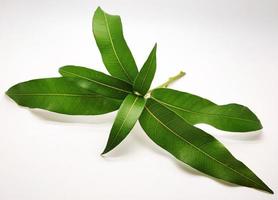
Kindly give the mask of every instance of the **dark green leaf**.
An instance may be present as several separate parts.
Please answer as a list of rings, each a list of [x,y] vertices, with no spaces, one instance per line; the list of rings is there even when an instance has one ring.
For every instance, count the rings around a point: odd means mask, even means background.
[[[155,74],[156,68],[156,50],[157,46],[156,43],[148,58],[144,64],[142,68],[138,74],[135,80],[134,85],[134,90],[138,92],[143,95],[145,95],[148,91],[150,87]]]
[[[52,78],[32,80],[25,82],[20,83],[10,88],[6,93],[10,97],[17,103],[22,106],[33,108],[39,108],[59,113],[67,114],[72,115],[95,115],[107,113],[118,109],[120,105],[121,101],[107,98],[95,93],[93,93],[78,86],[79,82],[84,82],[83,80],[61,77],[63,78]]]
[[[145,102],[146,102],[144,98],[142,97],[136,96],[138,95],[129,94],[125,99],[120,107],[114,123],[109,136],[108,142],[105,149],[102,154],[104,154],[110,151],[118,145],[126,137],[133,127],[138,119],[144,108]]]
[[[99,7],[95,12],[93,19],[93,31],[95,39],[102,56],[103,61],[106,67],[110,74],[116,77],[126,81],[132,84],[137,75],[138,71],[136,64],[131,52],[128,47],[123,35],[122,25],[120,17],[115,15],[110,15],[106,13]]]
[[[149,137],[157,144],[183,162],[202,172],[217,178],[236,184],[255,188],[272,193],[274,192],[263,182],[246,166],[241,162],[235,158],[233,156],[223,145],[212,136],[197,128],[187,123],[178,115],[163,105],[151,99],[148,99],[144,110],[139,119],[141,125]]]
[[[151,95],[155,99],[169,108],[181,116],[185,120],[189,123],[193,125],[200,123],[204,123],[209,124],[219,129],[227,131],[242,132],[260,130],[262,126],[259,120],[253,112],[246,107],[238,104],[217,105],[214,103],[208,100],[195,95],[170,89],[164,89],[160,88],[153,91]]]
[[[65,77],[76,77],[84,80],[88,80],[80,87],[83,87],[88,90],[102,95],[108,97],[120,99],[124,99],[128,94],[132,93],[132,86],[129,84],[121,80],[105,74],[101,72],[91,69],[83,67],[77,66],[64,66],[59,69],[60,74],[61,74]]]

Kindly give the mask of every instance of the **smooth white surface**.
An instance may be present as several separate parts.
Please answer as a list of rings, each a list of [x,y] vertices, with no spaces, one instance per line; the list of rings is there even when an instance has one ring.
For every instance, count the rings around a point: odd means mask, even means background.
[[[99,117],[72,117],[40,111],[32,111],[18,106],[5,96],[4,92],[11,86],[19,82],[42,77],[58,76],[57,69],[61,66],[68,64],[90,66],[101,71],[105,71],[101,58],[91,33],[91,18],[96,7],[100,5],[108,12],[121,15],[124,26],[125,36],[140,68],[155,42],[158,42],[158,68],[153,85],[156,85],[182,70],[186,71],[188,75],[171,87],[200,95],[221,104],[235,102],[246,105],[256,113],[264,125],[263,132],[240,134],[224,133],[207,126],[202,126],[226,145],[234,155],[248,166],[277,193],[278,189],[278,164],[277,157],[278,127],[277,123],[278,103],[278,0],[233,0],[189,1],[185,0],[175,1],[150,0],[84,1],[76,0],[64,1],[50,0],[46,1],[38,0],[0,0],[0,189],[0,200],[36,200],[119,199],[123,200],[138,199],[158,199],[162,200],[177,199],[223,199],[227,200],[242,199],[262,200],[267,199],[277,199],[277,194],[272,195],[250,188],[234,186],[212,179],[180,163],[149,140],[138,124],[122,144],[104,159],[99,155],[105,146],[115,113]]]

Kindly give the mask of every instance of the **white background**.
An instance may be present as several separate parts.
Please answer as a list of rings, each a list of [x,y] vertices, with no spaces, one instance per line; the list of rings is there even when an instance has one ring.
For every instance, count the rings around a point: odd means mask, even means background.
[[[262,131],[243,134],[222,132],[207,126],[200,126],[215,136],[229,148],[234,155],[248,166],[276,192],[278,192],[278,163],[277,159],[278,127],[278,96],[277,92],[278,80],[278,0],[210,0],[182,0],[178,1],[146,0],[89,1],[71,0],[23,0],[0,0],[0,190],[0,200],[36,200],[119,199],[123,200],[132,199],[226,199],[248,199],[257,200],[278,198],[276,194],[272,195],[253,189],[231,185],[208,177],[177,161],[170,155],[150,141],[138,124],[122,144],[104,158],[99,155],[105,146],[115,113],[97,117],[74,117],[39,111],[32,111],[18,106],[3,94],[12,84],[36,78],[58,76],[57,69],[66,64],[89,66],[105,72],[102,61],[91,32],[91,21],[94,10],[100,5],[107,12],[121,15],[124,26],[125,37],[140,68],[156,41],[158,44],[158,66],[153,86],[165,81],[168,77],[184,70],[188,75],[171,87],[200,95],[220,104],[235,102],[246,105],[256,113],[265,127]]]

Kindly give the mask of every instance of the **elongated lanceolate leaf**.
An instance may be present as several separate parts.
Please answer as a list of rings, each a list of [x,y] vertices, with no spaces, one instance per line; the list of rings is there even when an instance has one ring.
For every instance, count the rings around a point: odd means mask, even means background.
[[[109,136],[108,142],[105,149],[102,154],[104,154],[110,151],[114,148],[126,137],[133,127],[138,119],[144,108],[145,102],[146,100],[142,97],[136,95],[130,94],[125,99],[121,105],[115,120]]]
[[[107,69],[111,75],[126,81],[132,84],[137,75],[138,71],[136,64],[131,52],[128,47],[123,35],[122,25],[120,17],[115,15],[110,15],[106,13],[99,7],[95,12],[93,19],[93,31],[96,42],[99,49],[101,53],[103,61]]]
[[[80,85],[80,86],[88,90],[102,95],[108,97],[119,99],[124,99],[128,94],[132,93],[132,86],[129,84],[121,80],[105,74],[101,72],[91,69],[85,67],[75,66],[64,66],[59,69],[60,74],[61,74],[65,77],[72,77],[79,78],[87,81],[85,82],[81,82],[84,84]]]
[[[10,88],[6,93],[9,97],[13,99],[19,105],[31,108],[39,108],[59,113],[73,115],[95,115],[107,113],[118,109],[120,105],[121,101],[108,98],[98,94],[93,93],[78,86],[78,81],[84,82],[83,80],[61,77],[63,78],[54,78],[38,79],[20,83]]]
[[[217,178],[236,184],[255,188],[272,193],[274,192],[248,168],[243,163],[238,160],[218,141],[214,137],[195,127],[187,123],[179,116],[168,108],[152,99],[148,99],[144,110],[139,120],[141,125],[149,137],[157,144],[183,162],[202,172]]]
[[[134,83],[134,90],[138,92],[143,95],[145,95],[149,89],[150,87],[155,74],[156,68],[156,52],[157,46],[156,43],[148,58],[140,71],[137,76]]]
[[[151,94],[152,97],[172,110],[178,114],[183,118],[189,123],[194,125],[200,123],[205,123],[213,126],[219,129],[227,131],[242,132],[260,130],[262,126],[259,120],[253,112],[246,107],[238,104],[218,105],[208,100],[195,95],[170,89],[161,88],[153,91]]]

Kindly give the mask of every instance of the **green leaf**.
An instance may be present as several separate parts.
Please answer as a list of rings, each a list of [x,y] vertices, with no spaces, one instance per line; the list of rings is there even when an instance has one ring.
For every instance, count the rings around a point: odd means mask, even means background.
[[[88,90],[102,95],[108,97],[119,99],[124,99],[128,94],[132,93],[132,86],[129,84],[121,80],[105,74],[101,72],[91,69],[83,67],[77,66],[64,66],[59,69],[60,74],[61,74],[65,77],[73,77],[82,79],[87,81],[80,87],[83,87]]]
[[[261,180],[246,166],[238,160],[218,141],[214,137],[195,127],[187,123],[179,116],[168,108],[152,99],[148,99],[144,110],[139,119],[141,125],[149,137],[157,144],[181,161],[202,172],[217,178],[236,184],[259,189],[264,190],[270,193],[274,192]]]
[[[19,105],[31,108],[39,108],[59,113],[73,115],[95,115],[107,113],[118,109],[120,105],[121,101],[101,96],[101,95],[94,93],[79,87],[78,84],[85,81],[79,79],[67,78],[61,77],[63,78],[54,78],[38,79],[20,83],[10,88],[6,93],[9,97],[13,99]]]
[[[107,145],[106,145],[105,149],[102,154],[104,154],[110,151],[114,148],[120,143],[121,143],[131,130],[135,124],[142,112],[143,111],[146,100],[142,97],[136,95],[130,94],[125,98],[125,99],[121,105],[110,133]]]
[[[258,130],[262,128],[260,121],[253,112],[246,107],[238,104],[217,105],[214,103],[208,100],[195,95],[170,89],[163,89],[155,89],[151,94],[152,98],[163,104],[181,116],[185,120],[189,123],[193,125],[201,123],[205,123],[213,126],[219,129],[227,131],[241,132],[252,131]]]
[[[111,75],[128,82],[132,84],[135,79],[137,75],[138,71],[136,64],[131,52],[128,47],[123,35],[122,25],[120,17],[115,15],[110,15],[106,13],[99,7],[95,12],[93,19],[93,31],[96,42],[99,49],[101,53],[103,61],[107,69]]]
[[[148,91],[150,87],[155,74],[156,68],[156,53],[157,45],[156,43],[150,54],[148,58],[144,64],[142,68],[138,74],[135,80],[133,89],[143,95],[145,95]]]

